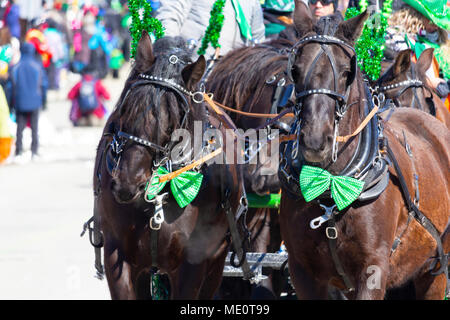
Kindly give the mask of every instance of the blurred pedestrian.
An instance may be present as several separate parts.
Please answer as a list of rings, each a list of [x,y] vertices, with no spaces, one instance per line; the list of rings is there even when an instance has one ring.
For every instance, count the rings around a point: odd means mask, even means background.
[[[44,21],[41,18],[35,19],[31,22],[32,28],[27,31],[25,37],[25,41],[33,44],[35,48],[36,53],[36,57],[40,58],[44,67],[44,68],[48,68],[51,64],[52,54],[46,37],[43,32],[44,26]]]
[[[450,42],[449,38],[450,22],[450,7],[446,5],[447,0],[405,0],[405,4],[402,9],[391,15],[388,21],[389,25],[387,32],[387,37],[386,46],[395,53],[408,48],[412,50],[412,61],[417,61],[422,52],[428,48],[434,48],[434,56],[433,61],[426,73],[430,85],[442,99],[446,99],[445,102],[448,108],[450,108],[450,92],[448,82],[450,82]]]
[[[39,110],[43,107],[44,99],[48,85],[46,73],[42,66],[35,58],[35,48],[33,44],[26,42],[21,46],[21,58],[18,64],[13,68],[11,73],[12,87],[12,100],[16,115],[17,128],[16,139],[16,158],[23,158],[23,154],[22,138],[23,132],[29,120],[32,133],[32,143],[31,145],[32,159],[39,158],[39,141],[38,132]]]
[[[277,38],[280,32],[286,29],[286,27],[293,26],[293,19],[292,14],[295,8],[295,4],[294,0],[265,0],[264,5],[262,3],[265,28],[265,38]]]
[[[3,17],[3,20],[8,27],[10,31],[12,36],[18,39],[20,39],[21,35],[20,14],[20,7],[16,4],[16,0],[9,0]]]
[[[104,121],[103,121],[107,111],[103,101],[110,99],[110,95],[106,88],[103,85],[100,79],[95,78],[91,69],[88,67],[83,70],[82,79],[70,90],[67,97],[72,101],[72,106],[69,117],[74,126],[95,126],[102,125]]]
[[[47,23],[48,28],[45,28],[44,35],[47,40],[49,49],[51,56],[50,64],[47,70],[48,71],[49,85],[49,89],[59,89],[60,75],[61,70],[67,61],[68,56],[68,50],[66,47],[65,39],[62,33],[57,29],[57,25],[53,20],[49,20]]]
[[[7,101],[3,90],[0,85],[0,164],[6,160],[10,155],[13,143],[13,133],[11,129],[10,122],[10,113]]]

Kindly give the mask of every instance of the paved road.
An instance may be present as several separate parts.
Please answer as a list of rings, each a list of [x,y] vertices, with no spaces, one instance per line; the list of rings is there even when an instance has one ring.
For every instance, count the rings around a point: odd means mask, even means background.
[[[67,299],[110,299],[106,281],[95,279],[94,252],[89,243],[87,236],[80,238],[83,223],[92,216],[93,199],[92,188],[92,177],[96,147],[103,128],[90,128],[73,127],[68,118],[70,102],[64,98],[70,88],[79,78],[75,75],[69,75],[63,83],[64,87],[58,92],[50,90],[48,108],[41,113],[40,130],[42,160],[38,162],[30,162],[23,164],[8,163],[0,167],[0,299],[36,299],[40,300]],[[104,83],[112,95],[111,101],[106,104],[111,110],[120,94],[129,69],[124,67],[121,71],[121,79],[106,78]],[[26,129],[24,140],[24,146],[28,149],[31,141],[30,130]]]

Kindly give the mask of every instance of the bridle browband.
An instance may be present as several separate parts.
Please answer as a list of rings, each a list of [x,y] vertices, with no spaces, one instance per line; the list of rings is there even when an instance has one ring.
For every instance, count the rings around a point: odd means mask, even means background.
[[[336,113],[340,119],[346,111],[348,97],[351,85],[356,77],[356,53],[354,48],[344,41],[333,36],[327,35],[312,35],[304,38],[298,41],[292,48],[288,58],[287,72],[290,79],[294,82],[292,71],[297,53],[298,48],[304,44],[314,42],[320,44],[322,50],[318,53],[306,75],[305,82],[305,89],[313,70],[319,58],[325,53],[333,69],[334,81],[334,90],[337,89],[338,76],[336,70],[336,63],[334,58],[330,51],[328,45],[333,44],[350,49],[353,54],[351,58],[351,68],[352,78],[351,78],[345,94],[341,94],[335,91],[323,88],[311,89],[306,90],[296,93],[297,104],[300,104],[305,97],[316,94],[324,94],[333,98],[336,102]]]

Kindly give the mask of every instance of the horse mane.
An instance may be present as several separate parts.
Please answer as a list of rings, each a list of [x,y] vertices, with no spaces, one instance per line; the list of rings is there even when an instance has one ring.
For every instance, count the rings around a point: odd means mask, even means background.
[[[244,105],[248,105],[248,110],[252,110],[253,106],[257,102],[266,86],[266,80],[272,76],[286,71],[288,56],[282,53],[284,49],[289,49],[294,44],[286,39],[275,39],[275,40],[251,47],[244,47],[233,50],[223,57],[220,61],[216,63],[207,81],[207,90],[214,93],[214,99],[219,102],[239,110],[243,109]]]
[[[120,97],[114,111],[115,115],[120,118],[121,123],[126,124],[128,130],[132,133],[144,132],[146,135],[150,136],[152,132],[158,131],[167,138],[170,133],[179,123],[184,111],[180,111],[180,106],[183,102],[178,95],[172,90],[156,85],[151,84],[145,85],[137,85],[130,91],[131,87],[140,80],[139,75],[143,73],[167,79],[172,79],[176,83],[185,86],[180,72],[186,66],[182,63],[173,64],[169,62],[169,57],[174,54],[182,61],[187,64],[192,62],[191,54],[186,45],[186,41],[181,37],[164,37],[157,40],[153,45],[153,53],[155,57],[155,61],[149,69],[142,72],[138,71],[137,63],[134,62]],[[162,108],[162,102],[165,102],[166,108]]]

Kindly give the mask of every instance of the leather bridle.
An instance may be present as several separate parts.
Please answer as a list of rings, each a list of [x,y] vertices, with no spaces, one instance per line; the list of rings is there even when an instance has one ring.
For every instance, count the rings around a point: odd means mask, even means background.
[[[348,99],[351,87],[356,77],[357,67],[356,53],[354,48],[349,44],[342,40],[330,35],[315,35],[311,36],[307,36],[299,40],[293,47],[289,55],[287,69],[288,77],[295,83],[292,75],[292,71],[299,47],[307,43],[319,43],[321,49],[314,59],[306,75],[304,83],[304,90],[296,93],[296,99],[295,112],[297,116],[297,120],[293,127],[298,138],[300,127],[301,118],[300,115],[304,99],[309,96],[319,94],[327,95],[335,100],[335,123],[333,147],[333,162],[337,161],[337,145],[336,138],[338,134],[338,128],[339,122],[350,106],[355,103],[348,104]],[[351,59],[351,73],[347,83],[347,88],[344,94],[338,93],[337,91],[339,77],[338,77],[336,60],[329,47],[332,44],[339,46],[346,52],[345,48],[350,49],[352,54]],[[330,90],[325,88],[319,88],[307,89],[309,81],[319,59],[325,53],[332,67],[334,80],[334,90]],[[294,143],[292,156],[296,158],[298,147],[298,139]]]
[[[428,110],[421,105],[421,104],[417,94],[417,89],[421,88],[428,91],[430,93],[430,97],[432,97],[432,91],[422,81],[417,78],[416,73],[415,67],[412,63],[411,68],[412,79],[408,78],[407,80],[391,84],[384,86],[378,88],[378,92],[383,93],[400,88],[401,88],[391,99],[397,107],[400,107],[399,99],[408,89],[412,89],[413,95],[413,99],[410,108],[416,108],[420,110]],[[429,97],[425,97],[429,106],[430,111],[432,115],[435,115],[435,107],[433,102],[428,102]]]
[[[304,44],[314,42],[320,44],[321,49],[314,59],[312,64],[306,74],[304,87],[307,88],[311,75],[320,57],[325,54],[330,62],[333,71],[334,81],[334,90],[324,89],[326,88],[306,89],[296,93],[297,107],[301,107],[304,98],[311,95],[318,94],[324,94],[333,98],[336,102],[336,113],[338,118],[341,118],[347,110],[347,102],[351,86],[356,76],[356,54],[354,48],[345,42],[333,36],[325,35],[315,35],[306,37],[298,41],[293,47],[289,55],[287,73],[293,83],[292,71],[297,53],[298,48]],[[337,93],[338,80],[339,78],[337,72],[336,61],[329,47],[330,44],[333,44],[350,49],[353,54],[351,58],[351,76],[345,94]]]
[[[113,133],[109,133],[113,137],[109,146],[113,157],[113,159],[107,159],[108,165],[108,170],[112,176],[116,171],[122,155],[125,150],[125,145],[129,142],[138,144],[156,151],[156,155],[158,159],[154,165],[156,167],[164,164],[170,160],[170,153],[172,148],[176,141],[170,141],[164,146],[154,143],[140,137],[135,136],[121,130],[122,124],[120,124],[120,129]],[[120,109],[128,96],[133,89],[139,86],[149,85],[158,86],[172,91],[178,95],[181,99],[184,113],[183,118],[179,127],[181,129],[185,128],[187,122],[187,118],[190,112],[190,108],[189,97],[196,103],[202,103],[204,98],[203,97],[204,92],[199,91],[191,92],[173,80],[146,74],[139,74],[140,79],[131,85],[126,94],[119,107]],[[186,64],[175,55],[171,55],[169,60],[172,64],[181,63]]]

